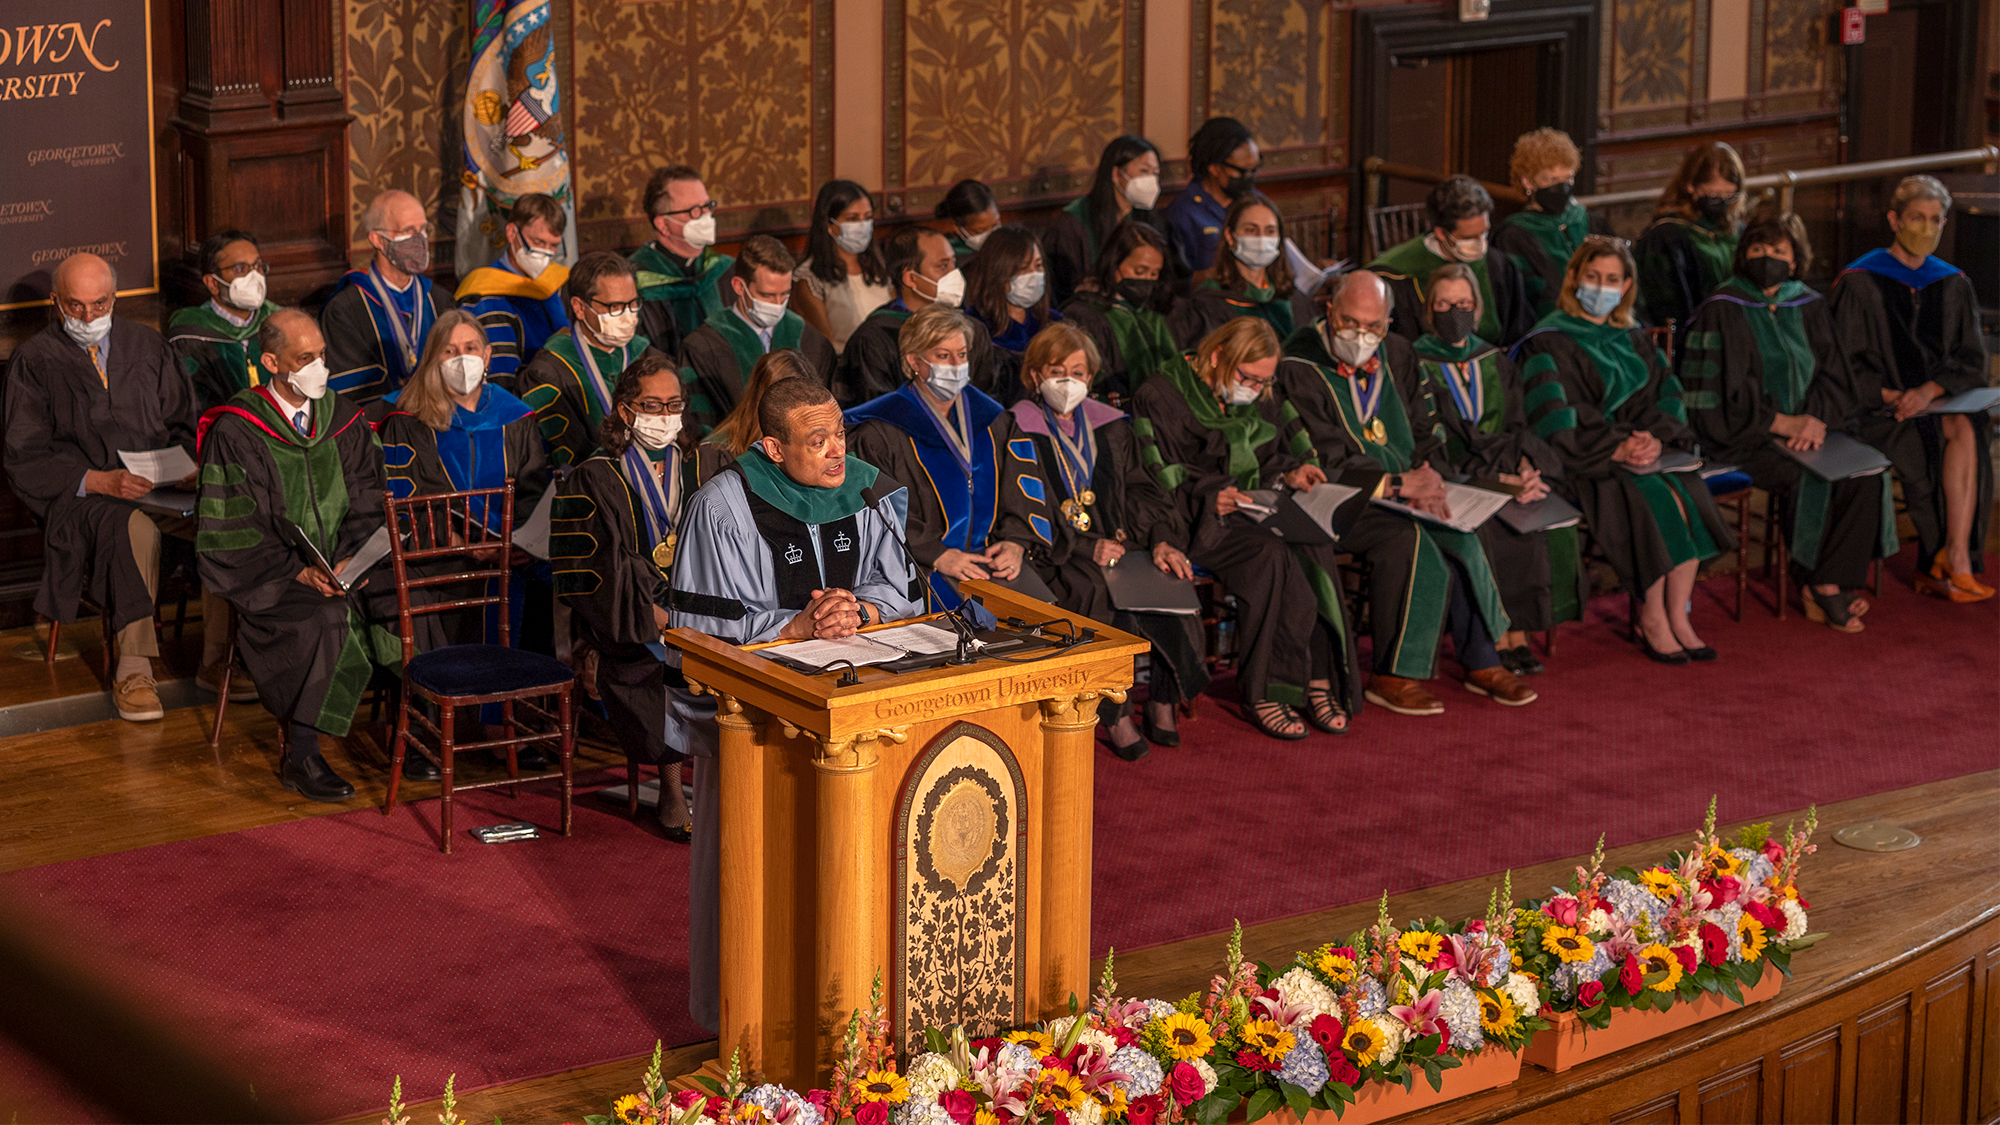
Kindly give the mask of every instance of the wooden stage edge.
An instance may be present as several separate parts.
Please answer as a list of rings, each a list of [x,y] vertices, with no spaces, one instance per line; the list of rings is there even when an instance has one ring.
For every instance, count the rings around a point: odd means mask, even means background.
[[[1408,1120],[1471,1122],[1523,1121],[1720,1122],[1992,1121],[2000,1115],[2000,992],[1989,986],[2000,956],[2000,773],[1994,770],[1822,807],[1819,852],[1804,861],[1802,879],[1813,930],[1830,936],[1794,961],[1795,976],[1775,998],[1559,1074],[1526,1065],[1513,1085],[1443,1104]],[[469,1120],[574,1121],[635,1088],[649,1056],[641,1056],[461,1094],[458,1108]],[[1225,937],[1210,935],[1118,954],[1116,969],[1121,994],[1173,999],[1201,989],[1220,965]],[[1297,950],[1351,934],[1374,919],[1372,901],[1247,926],[1245,956],[1273,963],[1288,960]],[[1467,918],[1483,912],[1497,874],[1392,896],[1393,916]],[[1852,850],[1831,841],[1835,829],[1867,821],[1905,826],[1923,838],[1921,847],[1893,854]],[[1655,861],[1691,838],[1698,821],[1685,834],[1610,850],[1606,868]],[[1566,882],[1581,858],[1570,858],[1513,872],[1519,894]],[[717,1053],[713,1039],[669,1051],[666,1074],[690,1071]],[[428,1121],[437,1114],[435,1102],[411,1107],[411,1120]],[[1805,814],[1798,810],[1775,816],[1778,827]],[[380,1121],[380,1112],[349,1118],[358,1125]]]

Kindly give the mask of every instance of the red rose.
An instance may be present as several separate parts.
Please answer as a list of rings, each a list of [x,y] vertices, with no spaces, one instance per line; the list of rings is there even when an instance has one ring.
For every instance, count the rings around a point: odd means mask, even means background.
[[[1603,1000],[1604,988],[1601,982],[1596,980],[1590,980],[1583,983],[1578,992],[1577,1001],[1580,1008],[1591,1008],[1596,1006]]]
[[[1204,1096],[1205,1086],[1202,1076],[1190,1062],[1184,1060],[1176,1063],[1168,1074],[1167,1083],[1169,1091],[1177,1102],[1184,1106],[1191,1104]]]
[[[1057,1110],[1052,1112],[1048,1119],[1051,1125],[1070,1125],[1070,1118],[1066,1111]]]
[[[1337,1054],[1344,1036],[1344,1028],[1339,1020],[1329,1014],[1322,1014],[1315,1017],[1309,1025],[1309,1035],[1329,1059]]]
[[[940,1094],[937,1099],[939,1106],[944,1109],[957,1125],[972,1125],[976,1115],[976,1101],[969,1091],[958,1089],[951,1089]]]
[[[857,1125],[887,1125],[890,1120],[890,1112],[887,1103],[878,1101],[864,1103],[857,1107],[854,1115]]]
[[[1692,947],[1678,945],[1673,947],[1673,952],[1680,963],[1684,973],[1693,974],[1698,966],[1697,954]]]
[[[808,1092],[807,1097],[809,1104],[821,1114],[823,1120],[826,1116],[831,1099],[831,1092],[825,1089],[813,1089]]]
[[[1333,1053],[1328,1055],[1329,1075],[1330,1081],[1347,1085],[1351,1087],[1358,1083],[1361,1077],[1358,1068],[1343,1054]]]
[[[1620,983],[1630,995],[1638,996],[1644,988],[1644,970],[1637,956],[1629,956],[1620,968]]]
[[[1044,1057],[1040,1060],[1042,1068],[1062,1071],[1071,1073],[1075,1073],[1074,1063],[1073,1059],[1052,1054]]]
[[[1353,961],[1358,959],[1355,950],[1351,947],[1333,947],[1330,951],[1331,954]]]
[[[1157,1093],[1133,1099],[1127,1106],[1127,1120],[1130,1125],[1154,1125],[1165,1112],[1164,1100]]]
[[[1779,910],[1767,903],[1761,902],[1751,902],[1744,905],[1744,912],[1754,918],[1775,934],[1782,934],[1786,926],[1786,920]]]
[[[1273,1071],[1279,1069],[1282,1061],[1268,1059],[1258,1052],[1250,1049],[1238,1050],[1235,1056],[1236,1063],[1246,1069],[1257,1071]]]
[[[1785,857],[1785,851],[1784,847],[1768,837],[1762,844],[1761,853],[1775,866],[1782,864]]]
[[[1578,901],[1573,898],[1553,898],[1543,906],[1542,912],[1560,925],[1573,928],[1577,923],[1578,911]]]
[[[1703,881],[1701,885],[1711,896],[1713,906],[1718,908],[1736,901],[1741,892],[1741,882],[1734,876],[1722,875]]]
[[[1429,963],[1426,967],[1432,971],[1447,971],[1457,967],[1457,961],[1448,948],[1441,948],[1438,956]]]
[[[1706,963],[1712,966],[1720,965],[1726,962],[1729,950],[1729,940],[1724,931],[1714,923],[1704,921],[1699,928],[1698,933]]]
[[[684,1109],[698,1102],[704,1101],[708,1095],[697,1089],[686,1089],[673,1094],[672,1102],[675,1107]]]
[[[1466,928],[1467,932],[1479,933],[1483,933],[1487,931],[1487,927],[1486,922],[1482,919],[1475,919],[1467,923]]]
[[[969,1044],[970,1049],[975,1055],[982,1050],[997,1052],[1003,1044],[1003,1040],[998,1037],[972,1039]]]
[[[1118,1026],[1109,1033],[1118,1048],[1129,1046],[1138,1039],[1138,1032],[1128,1027]]]
[[[1548,1002],[1544,1002],[1539,1009],[1538,1014],[1545,1018],[1553,1017],[1555,1013],[1552,1004]]]

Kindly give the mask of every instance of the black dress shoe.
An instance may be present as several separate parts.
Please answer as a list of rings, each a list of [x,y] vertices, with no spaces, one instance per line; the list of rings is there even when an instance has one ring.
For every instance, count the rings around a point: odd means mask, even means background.
[[[1149,713],[1142,717],[1142,726],[1145,740],[1156,745],[1172,748],[1180,746],[1181,742],[1177,729],[1169,729],[1158,727],[1152,721]],[[1134,758],[1126,760],[1137,760]]]
[[[1518,676],[1526,676],[1539,675],[1545,671],[1545,665],[1534,657],[1529,646],[1523,645],[1511,650],[1512,662],[1510,666],[1506,658],[1507,654],[1503,654],[1503,664]]]
[[[407,781],[422,781],[427,782],[439,780],[442,774],[438,766],[422,754],[407,750],[402,768],[402,778]]]
[[[1151,750],[1151,744],[1144,736],[1127,745],[1121,746],[1114,743],[1111,748],[1114,755],[1126,762],[1135,762],[1147,756]]]
[[[1641,633],[1638,640],[1638,644],[1644,654],[1652,661],[1670,665],[1683,665],[1689,662],[1691,658],[1689,653],[1685,650],[1679,650],[1669,653],[1663,653],[1653,648],[1647,638]]]
[[[692,824],[687,824],[672,826],[662,825],[663,836],[670,841],[678,844],[687,845],[691,843],[692,837]]]
[[[1690,660],[1700,662],[1712,661],[1718,659],[1719,653],[1713,647],[1707,646],[1683,650]]]
[[[288,758],[281,774],[281,782],[285,788],[310,800],[326,803],[340,803],[354,796],[355,789],[332,770],[319,753],[315,752],[298,761]]]

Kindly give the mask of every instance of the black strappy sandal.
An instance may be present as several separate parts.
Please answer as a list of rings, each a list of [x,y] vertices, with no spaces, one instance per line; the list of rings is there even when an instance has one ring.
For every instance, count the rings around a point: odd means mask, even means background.
[[[1297,711],[1288,705],[1268,700],[1263,700],[1245,707],[1246,716],[1259,731],[1272,738],[1288,741],[1302,740],[1307,737],[1307,724],[1300,717]],[[1300,729],[1292,731],[1273,728],[1272,722],[1284,723],[1288,721],[1298,721]]]
[[[1308,687],[1305,694],[1306,704],[1305,717],[1310,725],[1319,731],[1333,735],[1345,735],[1348,731],[1347,724],[1334,725],[1336,720],[1345,720],[1350,717],[1329,687],[1325,689]]]
[[[1854,597],[1844,590],[1829,594],[1823,594],[1807,586],[1802,606],[1809,621],[1826,625],[1837,631],[1850,634],[1862,631],[1863,625],[1849,609]]]

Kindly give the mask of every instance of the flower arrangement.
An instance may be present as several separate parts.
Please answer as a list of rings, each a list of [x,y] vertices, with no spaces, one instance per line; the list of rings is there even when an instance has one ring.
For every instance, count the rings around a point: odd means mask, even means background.
[[[1790,957],[1824,936],[1807,932],[1808,903],[1797,891],[1799,861],[1817,849],[1809,840],[1817,828],[1816,808],[1809,810],[1803,829],[1788,823],[1782,843],[1771,837],[1770,823],[1746,826],[1728,846],[1716,835],[1714,799],[1690,849],[1651,867],[1604,873],[1602,837],[1587,869],[1579,866],[1569,888],[1541,901],[1524,903],[1512,912],[1511,954],[1517,971],[1538,981],[1545,1012],[1572,1012],[1588,1026],[1603,1029],[1620,1008],[1658,1011],[1712,992],[1742,1003],[1742,989],[1760,981],[1768,965],[1789,976]]]

